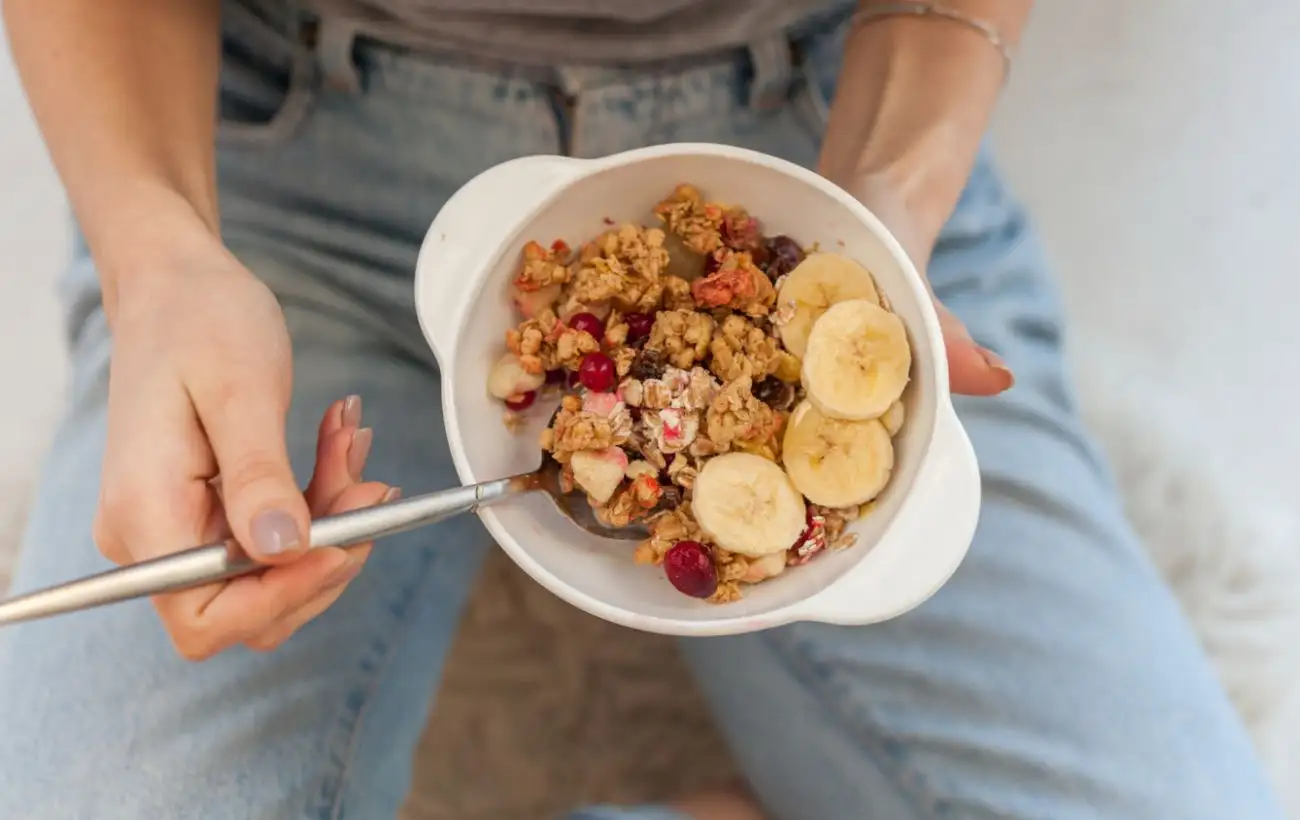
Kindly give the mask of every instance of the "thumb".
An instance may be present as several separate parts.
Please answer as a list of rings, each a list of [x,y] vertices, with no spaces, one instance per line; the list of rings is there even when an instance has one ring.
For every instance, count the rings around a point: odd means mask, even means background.
[[[950,388],[954,393],[979,396],[995,395],[1009,389],[1014,383],[1014,376],[1011,371],[996,353],[981,346],[973,340],[964,324],[941,303],[934,301],[944,339],[949,367]]]
[[[219,405],[219,412],[207,413],[199,406],[199,416],[207,433],[221,476],[222,498],[232,533],[253,559],[267,563],[281,563],[306,549],[310,517],[305,499],[295,480],[288,457],[285,434],[285,409],[277,399],[275,392],[245,385]]]

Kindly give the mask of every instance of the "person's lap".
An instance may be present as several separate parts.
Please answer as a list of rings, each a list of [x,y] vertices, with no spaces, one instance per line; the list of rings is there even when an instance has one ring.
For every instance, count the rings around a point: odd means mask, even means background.
[[[974,548],[955,578],[923,607],[894,621],[860,629],[801,624],[748,636],[683,642],[682,646],[741,765],[774,819],[932,817],[1280,818],[1240,726],[1170,595],[1138,549],[1110,482],[1071,405],[1060,341],[1060,312],[1039,247],[984,160],[935,254],[930,273],[936,289],[979,339],[1008,359],[1020,383],[1003,397],[958,402],[982,464],[985,499]],[[178,659],[145,601],[18,627],[0,635],[0,817],[381,817],[394,815],[408,784],[410,758],[463,601],[473,581],[488,536],[467,518],[387,541],[340,603],[272,655],[236,650],[197,666]],[[513,155],[556,151],[551,102],[522,80],[494,80],[389,55],[372,64],[365,95],[321,95],[312,122],[289,144],[228,148],[223,154],[224,213],[230,246],[281,295],[295,345],[295,403],[290,424],[292,452],[306,475],[316,417],[332,399],[359,392],[376,435],[370,472],[411,492],[455,483],[443,437],[436,373],[411,313],[409,278],[418,241],[440,202],[475,171]],[[104,436],[108,341],[84,254],[68,274],[76,336],[73,404],[47,464],[16,584],[27,589],[106,567],[89,538]],[[576,151],[593,155],[665,140],[716,140],[748,145],[809,164],[815,159],[816,121],[802,106],[760,117],[734,105],[729,71],[612,85],[600,72],[568,73],[585,101],[572,141]],[[582,817],[624,817],[612,807]]]

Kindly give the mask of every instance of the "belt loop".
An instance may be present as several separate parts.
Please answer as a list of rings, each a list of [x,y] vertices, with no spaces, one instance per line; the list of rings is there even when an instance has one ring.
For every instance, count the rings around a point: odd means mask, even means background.
[[[316,48],[325,85],[333,90],[350,93],[359,93],[362,87],[360,76],[355,60],[355,44],[359,29],[355,22],[327,15],[319,21]]]
[[[764,39],[753,42],[748,47],[752,73],[748,95],[748,105],[750,109],[760,113],[772,112],[783,107],[789,99],[794,80],[792,47],[787,33],[779,32]]]

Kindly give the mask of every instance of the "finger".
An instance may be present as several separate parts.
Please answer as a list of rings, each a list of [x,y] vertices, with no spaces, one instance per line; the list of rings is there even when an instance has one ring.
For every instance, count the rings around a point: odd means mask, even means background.
[[[315,597],[342,573],[347,573],[353,560],[348,551],[333,547],[310,549],[292,563],[270,567],[257,574],[238,577],[218,586],[202,606],[194,606],[194,594],[204,590],[196,590],[155,597],[155,603],[161,612],[177,651],[189,660],[203,660],[265,631],[268,625],[277,622]]]
[[[344,418],[342,424],[332,429],[330,425],[331,412],[327,412],[319,433],[314,473],[305,494],[312,516],[323,515],[344,490],[360,481],[373,439],[373,431],[368,428],[360,428],[360,399],[352,397],[338,404]],[[354,398],[355,412],[344,409]]]
[[[973,340],[962,322],[937,300],[935,304],[944,338],[949,368],[950,389],[957,394],[984,396],[995,395],[1009,389],[1014,383],[1014,374],[994,352],[980,346]]]
[[[373,542],[367,542],[347,549],[352,558],[351,571],[338,573],[316,597],[285,617],[261,634],[246,642],[249,647],[258,651],[270,651],[280,646],[303,626],[320,615],[337,601],[349,584],[361,570],[372,549]],[[328,512],[332,514],[395,500],[401,496],[401,488],[388,488],[381,484],[369,483],[348,488]]]
[[[285,420],[288,402],[287,389],[272,379],[251,378],[245,381],[227,382],[194,397],[200,420],[207,433],[221,476],[221,493],[232,533],[253,559],[266,563],[282,563],[299,555],[306,546],[309,517],[306,501],[293,476],[286,445]]]

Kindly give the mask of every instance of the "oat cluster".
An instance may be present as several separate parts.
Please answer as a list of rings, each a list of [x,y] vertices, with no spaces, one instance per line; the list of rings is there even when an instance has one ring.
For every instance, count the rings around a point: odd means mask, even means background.
[[[719,454],[741,451],[779,462],[783,427],[802,393],[799,360],[783,348],[776,326],[782,320],[776,302],[777,284],[805,255],[790,238],[765,236],[760,222],[741,207],[710,202],[692,185],[680,185],[653,209],[655,225],[616,224],[576,249],[559,240],[548,247],[531,241],[526,247],[511,293],[526,319],[506,332],[505,343],[524,372],[546,380],[541,390],[564,391],[560,408],[541,437],[540,446],[562,465],[564,486],[585,488],[598,517],[614,526],[645,520],[651,534],[633,553],[637,563],[660,564],[676,543],[699,542],[709,551],[718,582],[708,600],[720,604],[740,598],[742,585],[761,582],[826,550],[849,545],[845,527],[861,510],[828,510],[809,504],[805,535],[785,553],[754,560],[711,544],[691,514],[692,485],[705,461]],[[532,403],[530,390],[506,400],[514,415]],[[584,479],[583,470],[608,473],[608,480]]]

